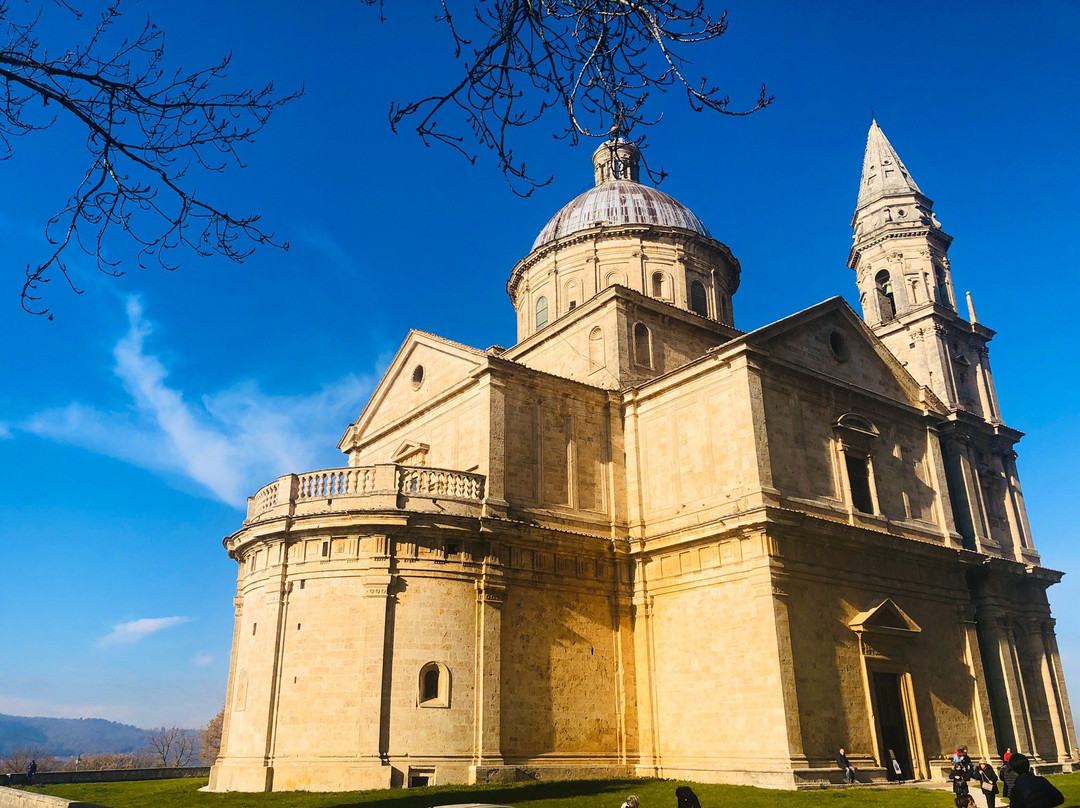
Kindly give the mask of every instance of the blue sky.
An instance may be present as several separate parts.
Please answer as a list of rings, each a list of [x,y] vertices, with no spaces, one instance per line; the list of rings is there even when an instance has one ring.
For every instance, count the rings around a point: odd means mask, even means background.
[[[0,323],[7,347],[0,359],[0,544],[4,549],[0,604],[7,635],[0,661],[0,713],[101,717],[144,725],[205,723],[223,701],[231,638],[235,567],[219,541],[241,525],[245,497],[280,473],[342,465],[336,442],[412,326],[478,347],[514,343],[514,319],[504,282],[550,215],[591,183],[590,144],[574,149],[537,127],[517,147],[532,169],[556,179],[528,200],[514,197],[486,154],[472,167],[452,151],[389,132],[387,108],[442,86],[452,73],[450,44],[432,19],[437,2],[387,3],[388,22],[354,0],[316,4],[146,0],[127,9],[131,24],[148,12],[166,32],[174,62],[198,66],[233,51],[231,82],[306,89],[245,152],[247,169],[197,179],[199,188],[240,212],[256,211],[293,249],[261,251],[243,265],[189,257],[178,272],[136,268],[118,281],[96,274],[88,258],[72,257],[78,297],[57,280],[47,291],[54,322],[22,314],[18,300],[24,266],[45,254],[42,226],[82,176],[79,138],[63,127],[15,143],[16,155],[0,165],[6,203],[0,205]],[[666,116],[649,134],[649,160],[670,172],[663,189],[689,206],[743,263],[742,285],[734,300],[736,325],[747,331],[839,293],[857,306],[853,273],[845,267],[866,132],[873,112],[954,239],[950,255],[957,290],[972,292],[981,322],[998,331],[990,354],[1005,420],[1022,431],[1019,466],[1036,541],[1045,565],[1072,573],[1050,591],[1068,681],[1080,698],[1080,554],[1074,541],[1080,425],[1074,339],[1076,263],[1080,62],[1075,46],[1080,3],[731,3],[729,34],[698,56],[698,66],[741,103],[751,104],[763,80],[776,95],[774,106],[745,120],[687,112],[678,96],[655,97]],[[63,48],[66,31],[48,24],[42,37]]]

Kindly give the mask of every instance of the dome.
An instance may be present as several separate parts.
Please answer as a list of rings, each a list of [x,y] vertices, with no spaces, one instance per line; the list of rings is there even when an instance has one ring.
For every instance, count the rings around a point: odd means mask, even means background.
[[[651,224],[685,229],[707,237],[712,237],[701,220],[684,205],[663,192],[631,180],[609,180],[601,183],[569,202],[547,223],[534,242],[533,250],[553,241],[600,224],[615,226],[622,225]]]

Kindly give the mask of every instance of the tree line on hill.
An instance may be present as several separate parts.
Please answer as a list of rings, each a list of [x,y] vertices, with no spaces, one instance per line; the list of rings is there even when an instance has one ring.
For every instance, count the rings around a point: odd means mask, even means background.
[[[223,709],[200,730],[185,729],[174,725],[161,727],[152,731],[145,731],[145,744],[131,751],[57,755],[53,750],[59,747],[35,743],[21,745],[8,751],[0,760],[0,773],[25,773],[30,762],[35,760],[38,772],[80,771],[167,767],[182,767],[213,764],[219,752],[224,711]]]

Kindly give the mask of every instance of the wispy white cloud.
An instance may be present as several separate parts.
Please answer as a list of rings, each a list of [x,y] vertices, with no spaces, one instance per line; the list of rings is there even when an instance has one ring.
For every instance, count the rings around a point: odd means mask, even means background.
[[[12,437],[11,427],[9,423],[0,421],[0,439],[7,439]]]
[[[174,626],[189,622],[192,618],[180,616],[157,618],[142,618],[122,623],[116,624],[111,632],[98,640],[96,644],[99,647],[108,647],[135,643],[150,635]]]
[[[213,663],[214,657],[211,655],[203,653],[198,653],[192,658],[192,663],[197,666],[202,667],[208,666]]]
[[[355,417],[372,386],[372,379],[351,374],[307,396],[276,396],[264,394],[255,382],[245,381],[228,389],[193,397],[168,384],[168,368],[146,347],[152,328],[136,298],[127,299],[128,331],[113,349],[113,372],[131,399],[126,411],[109,411],[79,402],[33,415],[18,426],[29,432],[58,442],[76,445],[159,473],[177,474],[198,484],[220,500],[238,506],[260,486],[283,473],[311,469],[322,452],[335,444],[348,421]]]
[[[358,274],[359,270],[354,260],[354,253],[346,249],[328,232],[319,228],[308,227],[300,229],[294,241],[304,244],[310,247],[339,269],[346,270],[353,274]]]

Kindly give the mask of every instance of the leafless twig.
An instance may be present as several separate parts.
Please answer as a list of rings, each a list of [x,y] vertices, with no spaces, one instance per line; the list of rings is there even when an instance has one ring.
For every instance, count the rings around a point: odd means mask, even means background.
[[[662,116],[648,105],[650,91],[681,91],[694,111],[710,110],[727,115],[749,115],[772,102],[763,85],[755,103],[745,108],[731,108],[731,99],[704,77],[692,76],[686,49],[721,37],[727,30],[726,11],[716,18],[706,11],[704,0],[474,0],[464,23],[450,11],[455,0],[440,0],[442,13],[436,18],[445,23],[464,71],[453,86],[414,101],[391,106],[389,117],[395,131],[406,121],[415,122],[415,130],[425,144],[440,143],[453,147],[473,163],[477,157],[462,131],[454,128],[462,119],[476,144],[492,152],[513,191],[525,197],[551,180],[534,177],[515,155],[512,142],[516,130],[535,124],[550,111],[560,117],[554,134],[576,144],[582,137],[633,137],[635,128],[656,124]],[[381,7],[383,0],[362,0]],[[451,118],[450,128],[444,128],[444,119]]]
[[[172,270],[179,265],[177,250],[185,246],[201,256],[218,254],[240,263],[259,245],[286,246],[260,227],[258,215],[234,215],[199,196],[188,174],[192,167],[217,173],[229,166],[244,166],[237,147],[254,139],[276,109],[300,93],[277,94],[271,83],[260,89],[221,90],[232,57],[227,56],[215,65],[190,72],[166,68],[164,33],[148,20],[127,37],[122,33],[120,0],[113,0],[97,19],[85,41],[57,56],[42,44],[36,32],[44,9],[27,19],[17,19],[8,3],[0,3],[0,157],[7,160],[14,152],[14,139],[65,121],[85,131],[88,167],[65,207],[48,221],[46,232],[52,251],[42,263],[27,266],[22,295],[22,307],[30,313],[48,315],[40,290],[58,271],[78,294],[66,254],[73,245],[94,257],[99,270],[112,276],[125,272],[119,260],[106,255],[104,239],[116,227],[125,231],[139,244],[138,265],[153,263]],[[65,0],[56,0],[62,11],[80,16]]]

